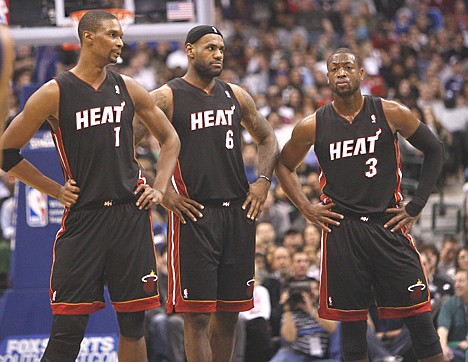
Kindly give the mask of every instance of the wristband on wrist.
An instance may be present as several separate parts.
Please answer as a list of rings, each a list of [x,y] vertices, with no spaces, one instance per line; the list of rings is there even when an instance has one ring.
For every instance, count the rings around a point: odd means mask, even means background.
[[[424,206],[419,205],[413,201],[411,201],[405,206],[405,210],[408,215],[412,217],[415,217],[422,211],[423,207]]]
[[[264,175],[260,175],[259,174],[258,179],[262,178],[266,180],[271,184],[271,180],[268,176]]]

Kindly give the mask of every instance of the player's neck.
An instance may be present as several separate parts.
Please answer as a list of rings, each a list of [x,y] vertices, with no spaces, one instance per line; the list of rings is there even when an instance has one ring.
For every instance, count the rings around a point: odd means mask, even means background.
[[[70,70],[72,72],[78,77],[82,80],[94,87],[100,86],[106,77],[106,66],[101,67],[94,63],[84,61],[80,61],[75,67]]]
[[[333,102],[333,106],[336,112],[349,121],[352,122],[356,116],[361,110],[364,103],[364,98],[359,91],[349,96],[339,96],[335,95],[335,98]]]
[[[211,77],[212,76],[206,77],[200,76],[198,73],[189,69],[185,75],[182,78],[191,84],[195,86],[204,90],[205,92],[210,93],[213,87],[215,82],[215,78]]]

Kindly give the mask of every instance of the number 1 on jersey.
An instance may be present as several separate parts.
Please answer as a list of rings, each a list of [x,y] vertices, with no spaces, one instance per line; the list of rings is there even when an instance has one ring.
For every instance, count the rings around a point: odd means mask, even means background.
[[[116,148],[120,147],[120,128],[121,128],[119,125],[118,127],[114,127],[115,137],[115,146]]]

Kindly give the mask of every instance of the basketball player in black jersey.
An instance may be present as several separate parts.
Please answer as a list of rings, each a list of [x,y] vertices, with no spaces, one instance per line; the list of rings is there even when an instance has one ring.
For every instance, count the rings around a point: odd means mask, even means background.
[[[159,306],[159,295],[157,290],[156,261],[149,207],[161,202],[175,167],[180,145],[176,132],[163,113],[154,105],[148,92],[133,79],[116,73],[106,68],[108,64],[116,63],[123,47],[121,26],[116,18],[108,12],[97,10],[84,14],[78,26],[81,48],[79,63],[70,71],[61,74],[44,85],[30,97],[23,111],[16,117],[3,135],[4,157],[3,167],[20,180],[57,199],[66,207],[62,223],[55,242],[50,291],[51,306],[54,317],[49,341],[42,361],[69,362],[76,360],[85,331],[89,314],[104,308],[103,285],[107,283],[113,307],[116,311],[120,329],[118,361],[146,361],[147,357],[144,336],[144,311]],[[63,186],[44,175],[20,155],[19,151],[31,138],[46,118],[50,124],[66,180]],[[134,138],[132,124],[134,112],[161,144],[161,151],[157,166],[158,171],[153,187],[146,185],[134,156]]]
[[[425,125],[415,118],[411,111],[398,103],[361,94],[360,86],[364,73],[360,57],[348,48],[340,48],[329,57],[327,63],[329,85],[334,94],[334,101],[322,107],[296,125],[291,138],[283,148],[276,171],[278,179],[288,196],[308,220],[322,228],[322,258],[319,314],[322,318],[342,321],[342,334],[343,356],[346,361],[368,361],[366,336],[367,320],[367,309],[375,296],[381,318],[403,318],[411,334],[415,354],[420,361],[442,361],[441,347],[430,316],[430,299],[427,282],[420,258],[409,232],[425,205],[436,182],[442,163],[443,149],[440,142]],[[397,138],[397,132],[425,155],[418,189],[410,202],[404,206],[400,189],[401,171]],[[304,194],[295,170],[313,145],[321,168],[319,178],[322,190],[321,203],[312,205]]]
[[[7,117],[9,108],[10,89],[9,84],[12,73],[13,67],[14,55],[13,42],[7,27],[3,25],[0,25],[0,135],[3,133],[4,123]],[[0,153],[0,165],[4,154]]]
[[[162,205],[169,209],[168,258],[169,288],[167,306],[168,313],[184,312],[184,338],[187,357],[190,362],[229,361],[232,353],[235,328],[239,312],[251,309],[253,304],[255,225],[267,196],[278,153],[277,141],[273,131],[264,117],[258,112],[250,95],[240,87],[217,79],[223,69],[224,47],[223,37],[216,27],[202,25],[194,28],[186,35],[186,52],[189,62],[187,73],[181,78],[177,78],[151,93],[154,101],[165,113],[172,122],[181,140],[181,151],[173,180],[173,186],[165,195]],[[249,186],[246,178],[241,151],[242,129],[247,129],[257,143],[259,152],[258,180]]]

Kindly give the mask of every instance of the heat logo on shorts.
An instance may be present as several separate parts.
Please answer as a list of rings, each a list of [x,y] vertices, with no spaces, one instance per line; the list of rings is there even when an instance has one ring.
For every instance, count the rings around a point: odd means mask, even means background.
[[[409,286],[407,289],[410,293],[410,297],[413,301],[417,301],[421,300],[422,295],[422,291],[423,291],[426,289],[426,285],[422,283],[422,282],[419,278],[417,282],[418,283]]]
[[[255,279],[253,278],[249,280],[246,283],[247,286],[246,293],[249,298],[253,297],[254,287],[255,283]]]
[[[47,226],[48,222],[48,199],[47,195],[27,185],[25,190],[26,196],[26,218],[28,226],[33,227],[42,227]]]
[[[151,270],[150,274],[143,276],[141,279],[144,284],[143,283],[143,288],[146,294],[150,295],[154,293],[156,290],[156,283],[158,279],[158,277],[154,271],[155,270]]]

